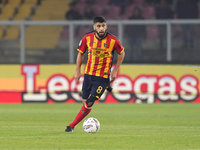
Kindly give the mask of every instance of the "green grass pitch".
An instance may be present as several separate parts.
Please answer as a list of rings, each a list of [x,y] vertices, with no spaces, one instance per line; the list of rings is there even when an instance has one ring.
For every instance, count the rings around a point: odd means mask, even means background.
[[[200,149],[200,104],[188,103],[137,104],[129,103],[108,104],[102,103],[94,104],[92,112],[86,117],[96,117],[100,122],[101,126],[99,132],[94,134],[90,133],[85,133],[82,128],[83,120],[76,126],[74,133],[68,133],[64,132],[66,127],[75,117],[82,105],[81,103],[73,104],[67,104],[63,103],[51,104],[25,103],[27,104],[0,104],[0,150],[51,150],[122,150],[145,149],[149,149],[153,150],[157,149],[194,150]]]

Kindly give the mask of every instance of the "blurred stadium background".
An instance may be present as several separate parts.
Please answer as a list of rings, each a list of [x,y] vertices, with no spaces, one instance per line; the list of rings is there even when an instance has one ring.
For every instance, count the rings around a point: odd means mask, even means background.
[[[199,106],[200,98],[199,94],[200,88],[200,66],[195,64],[200,64],[200,22],[199,18],[200,12],[200,1],[196,0],[0,0],[0,101],[0,112],[1,116],[0,123],[0,149],[101,149],[119,149],[123,150],[138,149],[200,149],[200,111]],[[116,79],[112,84],[113,88],[113,93],[106,93],[88,116],[97,118],[101,124],[101,130],[96,134],[85,134],[82,128],[82,123],[78,124],[74,133],[69,135],[64,132],[66,125],[73,120],[82,104],[80,94],[76,92],[81,90],[82,82],[76,84],[74,80],[75,63],[78,43],[84,34],[92,30],[92,18],[98,15],[104,16],[107,20],[108,31],[119,37],[126,52],[125,59]],[[153,105],[146,105],[145,103],[160,103]],[[49,105],[45,103],[58,103],[55,105]],[[139,106],[133,103],[144,103]],[[106,103],[120,103],[120,104],[103,104]],[[152,65],[139,65],[141,64],[154,64]],[[73,103],[66,105],[62,103]]]
[[[184,64],[200,64],[199,57],[200,53],[199,49],[200,27],[199,15],[200,11],[200,5],[198,0],[188,1],[190,0],[169,0],[165,1],[161,0],[100,0],[102,1],[94,0],[0,0],[0,64],[48,64],[71,63],[75,63],[76,54],[77,54],[76,48],[80,40],[84,34],[92,30],[92,17],[99,15],[104,16],[108,21],[108,31],[119,37],[126,50],[126,55],[124,63],[168,63],[173,64],[177,63]],[[184,1],[189,8],[184,8],[186,15],[181,16],[182,11],[179,5],[185,7]],[[142,14],[137,18],[131,15],[137,11]]]

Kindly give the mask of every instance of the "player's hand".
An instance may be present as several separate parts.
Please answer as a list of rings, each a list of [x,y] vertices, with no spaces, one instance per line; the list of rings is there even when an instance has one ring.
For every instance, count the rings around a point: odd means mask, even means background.
[[[109,84],[107,88],[106,88],[109,93],[111,93],[113,88],[112,87],[110,83]]]
[[[117,71],[113,70],[111,73],[110,79],[110,83],[112,83],[115,79],[117,75]]]
[[[76,71],[75,73],[75,77],[74,75],[76,83],[78,83],[81,76],[81,72],[80,71]]]

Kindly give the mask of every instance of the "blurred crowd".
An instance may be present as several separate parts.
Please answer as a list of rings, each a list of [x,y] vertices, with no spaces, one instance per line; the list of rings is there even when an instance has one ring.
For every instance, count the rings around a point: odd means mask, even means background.
[[[70,5],[70,10],[66,12],[65,18],[68,20],[90,20],[97,16],[104,16],[108,20],[140,20],[155,19],[160,20],[165,19],[195,19],[199,18],[199,0],[74,0]],[[136,58],[139,62],[143,62],[143,57],[142,42],[146,37],[146,25],[127,25],[125,29],[126,36],[128,37],[129,49],[129,57],[130,62],[133,58],[133,54],[134,55],[138,56]],[[188,47],[193,48],[194,46],[194,34],[195,34],[193,25],[189,24],[181,25],[182,31],[182,48]],[[166,49],[166,25],[159,25],[157,27],[159,40],[160,50],[164,52]],[[134,50],[134,54],[133,53],[132,49]]]
[[[198,4],[199,0],[100,0],[73,0],[70,5],[70,10],[67,11],[65,16],[67,20],[84,20],[91,19],[95,16],[104,16],[107,20],[111,20],[122,19],[120,20],[128,19],[132,19],[135,14],[135,9],[140,9],[142,18],[144,19],[172,19],[172,18],[176,19],[180,18],[181,19],[185,19],[198,18],[199,14]]]

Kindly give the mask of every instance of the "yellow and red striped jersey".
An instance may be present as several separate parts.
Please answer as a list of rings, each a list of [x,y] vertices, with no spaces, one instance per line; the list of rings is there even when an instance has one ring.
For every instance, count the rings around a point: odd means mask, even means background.
[[[88,51],[88,56],[87,63],[85,69],[85,74],[86,74],[103,77],[105,78],[109,78],[112,61],[113,56],[115,49],[116,51],[116,52],[120,54],[124,51],[124,47],[121,45],[119,40],[114,36],[109,33],[107,33],[106,37],[100,40],[95,36],[95,31],[94,31],[85,35],[81,40],[79,44],[79,46],[77,50],[82,53],[85,53],[87,49]]]

